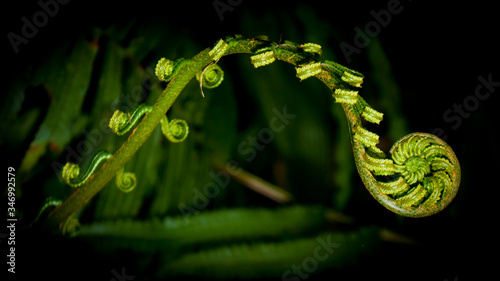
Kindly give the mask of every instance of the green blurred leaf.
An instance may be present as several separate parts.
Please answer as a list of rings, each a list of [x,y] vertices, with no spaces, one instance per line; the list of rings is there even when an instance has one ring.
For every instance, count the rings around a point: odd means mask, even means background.
[[[141,220],[117,220],[97,222],[82,226],[79,237],[92,240],[101,248],[112,249],[132,249],[139,251],[156,252],[160,251],[167,254],[173,251],[187,251],[195,246],[225,243],[232,241],[241,241],[255,239],[280,239],[284,237],[295,237],[313,232],[322,229],[326,226],[325,209],[320,206],[291,206],[273,210],[260,208],[245,209],[239,208],[203,212],[189,217],[177,216],[163,219]]]
[[[3,144],[7,142],[15,142],[7,137],[19,134],[18,132],[12,133],[8,133],[14,131],[15,131],[16,125],[24,126],[22,120],[16,120],[21,109],[22,104],[25,99],[25,92],[29,84],[24,80],[29,80],[24,75],[20,77],[18,76],[10,81],[10,88],[5,97],[2,104],[2,109],[0,113],[0,131],[4,132],[0,136],[0,144]],[[19,124],[12,124],[13,122]]]
[[[239,244],[185,254],[173,261],[167,262],[162,266],[158,273],[158,277],[171,276],[194,276],[204,278],[223,280],[239,278],[248,279],[253,279],[266,277],[283,278],[288,270],[286,277],[296,276],[293,272],[292,266],[302,265],[307,260],[313,260],[317,263],[316,273],[329,268],[341,268],[354,265],[361,258],[375,249],[379,243],[378,232],[376,228],[363,228],[357,231],[332,233],[323,233],[317,237],[294,239],[276,243],[263,243]],[[315,249],[320,249],[322,254],[320,261],[315,253],[320,251]]]
[[[42,83],[49,94],[51,98],[51,103],[47,114],[36,135],[24,157],[20,169],[21,173],[29,172],[38,161],[46,152],[48,147],[56,153],[60,153],[73,137],[71,133],[81,115],[81,109],[90,81],[94,58],[97,52],[97,46],[81,37],[77,39],[74,45],[67,44],[55,50],[53,54],[45,63],[41,65],[33,80],[36,83]]]

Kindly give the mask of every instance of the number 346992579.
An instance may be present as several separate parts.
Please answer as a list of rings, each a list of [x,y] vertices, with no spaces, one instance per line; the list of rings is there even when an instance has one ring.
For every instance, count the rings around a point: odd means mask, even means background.
[[[9,216],[14,217],[15,215],[15,173],[14,175],[15,170],[13,167],[9,167],[8,170],[8,179],[7,177],[8,183],[8,198],[9,202],[8,203],[9,207],[8,210]]]

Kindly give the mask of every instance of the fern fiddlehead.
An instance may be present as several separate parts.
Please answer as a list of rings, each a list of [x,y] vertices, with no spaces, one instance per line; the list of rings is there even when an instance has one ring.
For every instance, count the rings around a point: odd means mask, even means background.
[[[452,149],[443,141],[432,134],[420,133],[412,133],[402,138],[395,143],[390,151],[392,162],[388,158],[382,166],[375,165],[366,167],[374,174],[389,174],[396,178],[386,182],[378,181],[368,186],[371,193],[379,191],[383,194],[377,194],[377,201],[386,203],[388,208],[395,212],[411,216],[427,216],[438,212],[445,208],[454,197],[458,189],[460,181],[460,166],[457,158]],[[369,175],[365,175],[367,181],[371,182]],[[370,190],[376,188],[378,190]]]
[[[378,148],[379,136],[363,127],[362,119],[371,123],[378,124],[383,120],[383,114],[370,107],[358,94],[358,90],[352,89],[361,87],[362,79],[361,74],[331,62],[326,62],[325,67],[335,78],[326,80],[335,80],[338,86],[334,91],[333,97],[337,103],[341,103],[348,119],[355,161],[358,171],[363,182],[369,191],[376,200],[388,209],[400,215],[412,217],[422,217],[434,214],[444,209],[453,199],[457,193],[460,182],[460,166],[457,158],[452,149],[443,141],[434,135],[423,133],[413,133],[406,136],[397,141],[390,150],[391,159],[387,159],[385,153]]]
[[[80,177],[80,169],[78,165],[68,162],[63,168],[62,177],[67,185],[76,188],[84,184],[104,162],[110,158],[113,154],[103,151],[99,151],[94,157],[84,173]],[[110,120],[109,125],[113,132],[119,135],[124,135],[134,127],[139,121],[142,116],[152,111],[152,106],[141,104],[128,114],[116,109]],[[180,119],[174,119],[169,122],[165,114],[161,120],[161,129],[166,138],[175,143],[183,141],[187,136],[189,132],[189,128],[186,122]],[[136,177],[134,173],[124,172],[124,168],[121,168],[117,174],[116,179],[116,184],[117,188],[124,192],[129,192],[133,190],[137,183]]]
[[[383,114],[370,107],[359,95],[357,88],[361,87],[363,76],[358,72],[346,68],[333,62],[326,61],[323,65],[324,69],[328,71],[327,75],[318,78],[327,84],[331,83],[335,102],[342,104],[348,120],[355,161],[358,171],[363,182],[369,191],[376,200],[388,209],[400,215],[412,217],[422,217],[434,214],[442,210],[452,201],[458,190],[460,182],[460,166],[457,158],[452,149],[443,141],[434,135],[423,133],[412,133],[402,138],[394,144],[390,151],[392,159],[387,159],[385,153],[378,148],[379,136],[365,128],[362,124],[362,120],[378,125],[383,119]]]
[[[161,58],[158,62],[155,69],[155,73],[157,76],[159,80],[167,82],[171,80],[174,76],[176,76],[182,67],[190,63],[190,61],[183,58],[178,59],[174,61],[165,58]]]
[[[142,104],[138,106],[128,114],[123,112],[117,109],[113,114],[109,122],[109,126],[115,134],[119,135],[123,135],[125,134],[136,125],[142,116],[151,111],[152,107]]]
[[[251,62],[256,68],[267,65],[278,59],[295,65],[297,76],[301,81],[311,77],[316,77],[331,89],[336,103],[341,103],[349,123],[350,133],[356,165],[363,182],[374,198],[388,209],[400,215],[412,217],[420,217],[432,215],[444,209],[453,199],[457,192],[460,182],[460,166],[457,158],[453,151],[445,142],[433,135],[422,133],[413,133],[406,136],[396,142],[390,151],[392,159],[388,159],[383,151],[378,148],[379,136],[365,128],[362,124],[362,120],[379,125],[383,118],[383,114],[369,106],[359,94],[358,90],[363,82],[363,74],[331,61],[320,61],[321,51],[321,46],[313,43],[299,44],[288,41],[281,45],[273,43],[266,47],[259,49],[256,54],[251,57]]]
[[[173,120],[169,123],[165,114],[183,89],[196,74],[201,72],[200,77],[201,84],[207,84],[222,74],[214,65],[224,56],[239,53],[251,54],[251,63],[256,67],[264,66],[280,60],[294,65],[300,80],[316,77],[332,90],[335,101],[341,104],[348,120],[355,161],[360,175],[366,187],[379,202],[390,210],[402,215],[414,217],[431,215],[445,208],[455,196],[460,182],[460,167],[457,159],[452,150],[442,141],[435,137],[421,133],[416,133],[415,138],[424,138],[426,141],[417,141],[413,138],[406,137],[395,145],[403,145],[404,149],[391,148],[391,153],[409,155],[416,151],[421,152],[423,156],[413,156],[403,162],[396,162],[396,159],[388,159],[377,146],[379,136],[363,127],[361,119],[378,125],[383,119],[383,114],[370,107],[359,95],[358,91],[363,81],[363,74],[331,61],[320,61],[322,50],[320,45],[313,43],[299,44],[285,40],[282,44],[271,42],[264,36],[247,39],[240,35],[218,40],[214,47],[206,49],[190,59],[178,59],[173,61],[162,58],[158,63],[155,72],[160,80],[170,82],[152,107],[142,106],[131,112],[130,116],[122,112],[115,112],[110,127],[118,134],[124,134],[138,123],[141,116],[145,116],[129,138],[116,153],[98,161],[78,180],[79,170],[70,164],[65,167],[66,182],[73,186],[85,185],[89,188],[80,188],[49,214],[47,226],[57,226],[61,228],[62,224],[105,185],[123,166],[149,137],[157,123],[168,124],[163,133],[172,141],[167,132],[171,132],[177,141],[181,141],[189,134],[186,122]],[[205,76],[204,69],[214,64],[213,74]],[[394,181],[384,181],[380,176],[391,176],[398,179]],[[397,192],[386,192],[387,187],[397,186]],[[107,162],[91,177],[97,166],[105,160]]]
[[[112,155],[104,151],[99,151],[94,157],[89,164],[85,172],[80,176],[80,169],[78,165],[73,163],[68,162],[63,168],[62,177],[66,184],[74,188],[78,187],[85,183],[100,166],[104,162]]]
[[[79,233],[81,225],[77,218],[73,217],[75,216],[73,215],[65,221],[62,227],[62,234],[67,237],[75,237]]]
[[[89,179],[98,168],[106,161],[112,156],[112,154],[102,150],[97,152],[89,164],[85,172],[80,177],[80,169],[78,165],[73,163],[68,162],[63,168],[62,177],[66,184],[74,188],[79,187],[89,180]],[[128,192],[132,191],[135,187],[137,182],[136,179],[135,174],[128,172],[124,172],[123,167],[116,175],[116,185],[118,189],[124,192]]]
[[[196,79],[200,82],[200,85],[208,89],[211,89],[219,86],[222,82],[224,78],[224,74],[221,68],[216,64],[211,64],[205,68],[202,72],[198,72],[196,75]]]
[[[115,183],[117,188],[121,191],[125,193],[131,192],[135,187],[137,184],[137,180],[135,174],[130,172],[125,172],[124,168],[123,168],[117,173]]]
[[[125,134],[133,128],[139,121],[142,116],[152,111],[154,107],[143,104],[141,104],[132,111],[131,111],[130,115],[118,110],[116,110],[110,120],[109,125],[113,132],[119,135]],[[189,128],[186,121],[179,119],[172,119],[170,122],[165,114],[161,119],[161,128],[162,132],[166,138],[170,141],[175,143],[184,141],[183,140],[187,137],[189,132]]]

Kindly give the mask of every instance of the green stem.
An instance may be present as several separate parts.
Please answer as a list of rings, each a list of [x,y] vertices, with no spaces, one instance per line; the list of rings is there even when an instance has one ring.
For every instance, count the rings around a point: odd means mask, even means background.
[[[74,192],[61,204],[49,213],[44,225],[49,230],[61,230],[66,220],[86,204],[105,186],[132,157],[148,138],[185,87],[195,75],[213,61],[209,53],[211,49],[205,49],[191,59],[189,63],[182,67],[177,74],[170,81],[166,88],[159,97],[153,107],[152,111],[146,114],[142,121],[123,144],[103,165],[93,176],[78,189]],[[227,55],[237,53],[253,53],[258,47],[267,43],[261,40],[249,39],[235,39],[224,54]]]
[[[180,93],[197,72],[210,62],[208,54],[208,48],[198,54],[192,59],[190,64],[181,69],[178,75],[172,79],[155,104],[152,111],[145,116],[143,120],[115,154],[109,158],[99,170],[83,185],[78,189],[66,200],[49,214],[46,223],[48,229],[60,228],[68,218],[82,207],[108,183],[115,175],[132,157],[148,138],[159,123],[161,119],[170,108]]]
[[[243,39],[240,35],[233,38],[220,39],[212,49],[205,49],[190,60],[179,60],[173,65],[161,63],[159,72],[167,75],[162,79],[171,80],[156,102],[118,151],[108,159],[98,171],[66,200],[49,214],[45,225],[50,229],[61,229],[66,221],[104,187],[136,152],[149,137],[184,88],[195,75],[224,56],[237,53],[255,54],[250,58],[252,64],[256,67],[267,65],[279,59],[295,66],[297,77],[301,80],[314,76],[332,90],[336,102],[342,104],[348,121],[355,162],[362,180],[374,198],[391,211],[404,216],[417,217],[432,215],[442,210],[453,200],[460,183],[460,167],[456,156],[447,144],[433,135],[421,133],[413,133],[402,138],[392,147],[390,153],[393,159],[387,159],[384,153],[376,146],[379,140],[379,136],[363,127],[362,119],[378,125],[382,120],[383,114],[370,107],[357,93],[364,78],[362,74],[331,61],[318,61],[322,47],[314,43],[298,44],[286,41],[282,44],[269,42],[266,37]],[[290,201],[290,195],[268,188],[268,184],[250,174],[242,173],[237,179],[257,191],[279,202]],[[390,181],[380,180],[380,176],[394,176],[399,179]]]

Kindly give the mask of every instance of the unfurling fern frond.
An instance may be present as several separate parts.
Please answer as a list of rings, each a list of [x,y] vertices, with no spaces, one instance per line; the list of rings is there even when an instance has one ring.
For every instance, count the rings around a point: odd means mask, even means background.
[[[277,60],[291,64],[295,67],[297,76],[301,81],[311,77],[316,77],[332,90],[335,101],[341,104],[347,117],[356,165],[363,182],[372,195],[383,205],[390,210],[404,216],[417,217],[432,215],[442,210],[452,201],[458,190],[460,182],[460,166],[456,156],[446,143],[435,136],[423,133],[414,133],[404,137],[394,145],[390,152],[392,159],[385,158],[385,153],[378,148],[379,136],[363,126],[363,120],[376,124],[382,121],[384,115],[366,103],[359,93],[364,78],[362,74],[332,61],[321,60],[322,50],[320,45],[313,43],[299,44],[286,40],[282,43],[271,42],[264,36],[248,39],[240,35],[218,40],[212,48],[206,49],[190,59],[178,59],[174,61],[163,58],[157,64],[155,72],[159,79],[170,82],[153,106],[141,105],[128,114],[118,111],[114,113],[109,125],[112,130],[119,135],[125,134],[140,122],[132,135],[114,155],[107,154],[97,155],[85,173],[79,178],[79,167],[68,163],[63,170],[63,177],[67,184],[76,187],[86,182],[94,183],[90,191],[74,191],[80,196],[73,196],[55,209],[56,216],[49,216],[49,225],[58,226],[65,221],[94,195],[117,173],[130,183],[136,182],[121,170],[125,164],[149,137],[157,124],[161,123],[162,131],[167,138],[173,142],[183,141],[189,133],[187,123],[176,118],[169,122],[166,113],[184,88],[197,73],[200,85],[208,88],[217,86],[223,81],[223,73],[217,63],[223,56],[239,53],[251,54],[250,60],[255,67],[266,66]],[[395,180],[385,180],[380,177],[391,177]],[[92,176],[98,167],[101,171]]]

